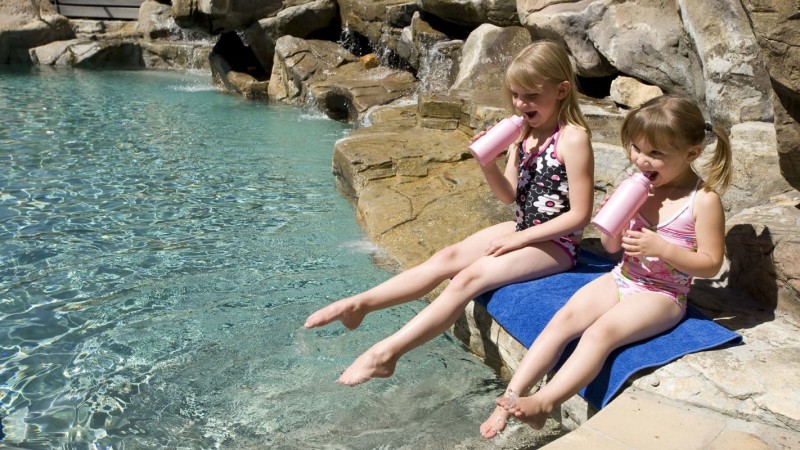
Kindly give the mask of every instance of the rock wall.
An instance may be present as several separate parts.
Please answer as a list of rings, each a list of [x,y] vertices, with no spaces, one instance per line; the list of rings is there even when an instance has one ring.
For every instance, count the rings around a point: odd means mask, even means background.
[[[28,49],[47,44],[51,42],[73,38],[75,34],[67,19],[57,14],[51,4],[45,1],[30,1],[16,0],[0,2],[0,64],[6,64],[25,63],[29,61]]]
[[[154,1],[145,1],[140,8],[138,21],[117,21],[69,19],[57,14],[48,0],[6,0],[0,4],[0,63],[28,64],[98,68],[125,68],[138,67],[156,69],[209,69],[209,54],[216,38],[179,28],[172,16],[170,7]]]

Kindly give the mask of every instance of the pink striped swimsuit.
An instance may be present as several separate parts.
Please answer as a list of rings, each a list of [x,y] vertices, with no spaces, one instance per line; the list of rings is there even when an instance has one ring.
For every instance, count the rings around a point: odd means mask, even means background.
[[[639,258],[624,254],[621,262],[611,271],[618,286],[620,299],[637,292],[652,292],[664,294],[674,301],[685,312],[687,297],[692,280],[691,276],[678,270],[673,266],[666,262],[654,257]],[[655,227],[657,234],[669,243],[693,250],[697,249],[695,222],[693,215],[693,204],[697,189],[697,184],[685,205],[671,218]],[[631,221],[629,229],[640,232],[643,228],[654,228],[638,213]]]

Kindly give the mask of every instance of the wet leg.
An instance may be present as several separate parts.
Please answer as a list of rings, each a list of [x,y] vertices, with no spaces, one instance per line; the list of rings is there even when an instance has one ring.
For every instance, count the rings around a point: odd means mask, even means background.
[[[514,222],[506,222],[479,231],[459,243],[441,250],[421,264],[401,273],[386,281],[362,293],[335,302],[313,313],[306,320],[304,328],[313,328],[326,325],[337,320],[351,330],[357,328],[369,312],[393,306],[420,298],[431,291],[443,281],[450,278],[482,256],[489,242],[497,236],[514,231]]]
[[[447,330],[462,313],[465,305],[473,298],[481,293],[510,283],[523,281],[559,272],[567,269],[571,263],[568,257],[552,243],[548,242],[533,246],[527,247],[497,257],[491,256],[482,257],[456,275],[439,297],[413,318],[396,333],[376,344],[355,361],[340,377],[339,382],[346,384],[357,384],[374,377],[390,376],[399,357]]]
[[[488,439],[490,439],[501,433],[506,427],[508,418],[510,414],[507,410],[500,406],[497,406],[489,417],[480,427],[480,431],[482,436]]]

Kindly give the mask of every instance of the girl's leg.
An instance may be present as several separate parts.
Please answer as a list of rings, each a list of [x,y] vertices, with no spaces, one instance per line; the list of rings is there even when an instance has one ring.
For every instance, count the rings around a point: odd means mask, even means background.
[[[513,393],[518,396],[524,395],[553,368],[567,344],[582,334],[598,318],[618,303],[618,298],[616,284],[610,274],[606,274],[583,286],[570,299],[553,317],[535,340],[515,371],[509,383],[506,393]],[[509,412],[504,408],[498,405],[490,416],[480,427],[481,434],[487,438],[491,438],[504,429]]]
[[[366,381],[374,377],[388,377],[393,373],[396,362],[399,357],[445,331],[457,320],[467,303],[481,293],[511,283],[524,281],[567,270],[571,265],[571,260],[563,250],[551,242],[543,242],[499,256],[482,256],[455,276],[441,294],[430,304],[393,335],[376,344],[358,358],[339,378],[340,383],[353,385]]]
[[[481,230],[463,240],[436,253],[423,263],[405,271],[382,283],[362,293],[335,302],[311,314],[305,322],[305,328],[319,327],[338,320],[351,330],[359,326],[364,317],[370,312],[404,303],[424,296],[445,280],[452,277],[482,256],[489,243],[498,236],[513,232],[515,226],[514,222],[505,222]]]
[[[584,333],[575,351],[554,376],[544,387],[532,396],[520,399],[514,406],[502,399],[498,401],[501,406],[509,406],[508,411],[537,430],[542,427],[545,421],[554,408],[576,394],[596,377],[609,354],[616,348],[654,336],[675,326],[683,316],[681,308],[666,295],[642,292],[630,295],[599,318]]]

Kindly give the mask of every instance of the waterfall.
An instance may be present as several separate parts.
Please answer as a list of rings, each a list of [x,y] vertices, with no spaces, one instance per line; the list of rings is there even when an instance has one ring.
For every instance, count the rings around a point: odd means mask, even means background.
[[[417,76],[420,81],[417,93],[424,93],[445,92],[451,87],[455,78],[458,68],[458,56],[464,41],[445,41],[436,43],[427,51],[420,55],[419,64],[419,68]]]
[[[357,33],[352,30],[347,22],[344,22],[339,39],[337,42],[340,46],[356,56],[361,56],[366,53],[365,50],[365,39]]]

